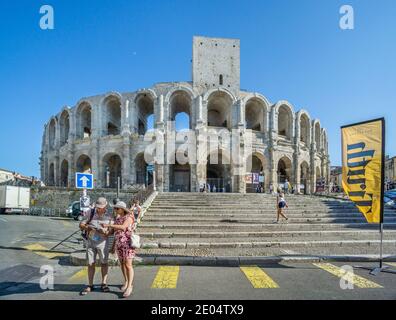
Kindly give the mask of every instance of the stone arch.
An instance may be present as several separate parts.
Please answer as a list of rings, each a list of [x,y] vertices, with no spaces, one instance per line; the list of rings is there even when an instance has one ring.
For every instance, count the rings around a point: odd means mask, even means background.
[[[55,149],[56,141],[56,128],[57,122],[55,117],[53,117],[50,121],[48,128],[49,138],[49,148],[50,150],[54,150]]]
[[[223,87],[218,87],[220,88],[214,88],[207,91],[203,97],[203,101],[208,101],[210,96],[214,93],[219,92],[225,93],[224,94],[229,96],[232,101],[232,103],[235,103],[237,100],[236,96],[229,90],[228,89]]]
[[[70,130],[70,114],[68,110],[66,109],[61,113],[59,122],[60,124],[60,146],[62,146],[68,143],[69,134]]]
[[[277,169],[278,183],[283,184],[286,180],[290,182],[292,179],[293,172],[292,161],[288,156],[282,156],[278,161],[277,165]]]
[[[277,104],[274,110],[277,115],[277,121],[278,135],[281,136],[285,137],[286,139],[291,140],[293,136],[293,108],[288,102],[282,101],[278,103]]]
[[[249,173],[255,174],[256,177],[259,176],[263,175],[265,178],[266,164],[266,160],[263,154],[259,152],[255,151],[254,151],[247,157],[246,162],[246,174],[251,174]],[[252,183],[246,183],[246,192],[248,193],[252,193],[256,192],[257,187],[260,186],[264,188],[264,182],[256,181],[252,181]]]
[[[103,129],[104,135],[119,135],[121,132],[121,97],[117,94],[109,94],[102,100],[103,111],[104,127]]]
[[[104,184],[106,188],[115,188],[117,187],[118,179],[119,176],[120,180],[120,186],[122,186],[122,160],[119,154],[113,152],[109,152],[111,153],[108,153],[104,156],[102,161],[104,169]]]
[[[207,183],[210,187],[210,191],[222,192],[223,191],[228,192],[232,192],[232,187],[231,164],[229,154],[225,150],[221,149],[217,149],[210,152],[207,157],[206,171]]]
[[[191,167],[190,163],[178,163],[178,158],[176,155],[174,164],[170,165],[169,175],[170,187],[170,191],[179,192],[191,192]]]
[[[55,167],[54,163],[50,163],[49,168],[48,181],[48,185],[50,186],[54,186],[55,184]]]
[[[136,95],[135,101],[137,112],[137,127],[139,135],[144,135],[148,130],[149,124],[150,119],[153,123],[152,126],[154,127],[155,116],[154,113],[154,102],[156,98],[153,92],[149,91],[141,91]]]
[[[311,138],[311,122],[309,114],[306,111],[302,110],[298,112],[297,121],[297,127],[299,131],[299,135],[300,139],[301,140],[296,143],[302,143],[306,145],[307,146],[309,146]]]
[[[153,182],[153,176],[147,170],[148,164],[145,159],[144,155],[144,151],[142,151],[137,154],[134,161],[135,169],[136,180],[136,184],[148,186],[149,185]]]
[[[207,98],[207,125],[217,127],[223,127],[231,129],[232,125],[232,106],[234,103],[234,97],[224,90],[219,90],[219,89],[212,92]]]
[[[92,164],[91,160],[89,156],[85,154],[81,154],[77,159],[76,164],[76,172],[87,173],[92,173]]]
[[[316,145],[316,151],[319,152],[321,148],[321,126],[319,120],[314,120],[313,125],[313,131],[314,141]]]
[[[60,186],[63,187],[69,187],[69,173],[68,175],[69,169],[69,164],[67,160],[65,159],[64,159],[61,164],[60,173]]]
[[[90,138],[92,133],[92,108],[91,104],[87,101],[83,101],[78,104],[76,115],[76,133],[77,139],[81,139]]]
[[[262,132],[264,133],[267,129],[267,122],[268,106],[268,101],[264,100],[266,98],[256,97],[251,97],[246,101],[245,106],[245,118],[246,128],[256,131]]]
[[[193,97],[190,91],[182,90],[174,90],[170,96],[167,100],[169,103],[169,121],[175,121],[175,129],[179,129],[181,124],[178,121],[178,115],[184,114],[188,116],[188,128],[180,128],[183,129],[192,129],[192,123]]]

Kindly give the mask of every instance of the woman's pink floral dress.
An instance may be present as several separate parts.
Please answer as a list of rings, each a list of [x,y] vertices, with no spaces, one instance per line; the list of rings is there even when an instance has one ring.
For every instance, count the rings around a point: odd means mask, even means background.
[[[119,260],[123,261],[127,259],[131,259],[136,256],[135,255],[135,249],[130,246],[132,231],[131,226],[129,226],[126,231],[117,230],[115,233],[115,239],[116,243],[115,245],[117,253]],[[115,219],[115,224],[119,225],[123,225],[126,219],[129,217],[134,218],[130,215],[124,215],[123,217],[119,216]]]

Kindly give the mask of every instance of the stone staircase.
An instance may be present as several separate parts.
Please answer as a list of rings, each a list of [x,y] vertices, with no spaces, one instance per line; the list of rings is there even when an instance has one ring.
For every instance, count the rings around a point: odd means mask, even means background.
[[[369,224],[350,201],[311,196],[300,196],[290,195],[286,197],[289,207],[285,212],[289,217],[289,221],[276,224],[276,197],[268,194],[204,193],[159,193],[144,216],[138,230],[143,239],[144,247],[139,251],[139,255],[194,256],[262,256],[285,255],[354,255],[379,254],[379,225]],[[386,209],[384,221],[384,254],[396,255],[396,211]]]

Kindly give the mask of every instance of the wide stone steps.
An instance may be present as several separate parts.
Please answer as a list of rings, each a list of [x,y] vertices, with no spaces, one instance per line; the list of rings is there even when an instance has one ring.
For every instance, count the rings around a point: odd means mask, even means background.
[[[281,254],[281,251],[293,250],[297,252],[328,253],[373,253],[377,251],[379,242],[379,225],[368,223],[352,202],[348,201],[308,196],[286,195],[289,207],[285,212],[289,217],[288,222],[274,223],[276,216],[276,197],[268,194],[182,193],[159,193],[139,225],[138,232],[142,237],[145,246],[139,251],[143,254],[173,255],[237,255],[241,256]],[[387,253],[396,251],[396,210],[385,209],[384,249]]]
[[[210,216],[216,214],[231,214],[235,215],[246,214],[272,214],[272,215],[276,214],[276,208],[251,209],[241,208],[236,209],[234,206],[234,209],[208,209],[198,208],[193,210],[189,209],[178,209],[170,210],[154,209],[150,208],[150,215],[164,215],[168,214],[183,215],[206,215]],[[333,215],[334,214],[347,214],[362,215],[357,209],[350,210],[346,209],[331,210],[333,209],[324,210],[312,209],[303,209],[301,210],[293,208],[289,208],[285,210],[286,214],[297,214],[302,213],[313,214],[317,213]],[[396,215],[396,211],[384,211],[385,215]]]
[[[205,216],[204,218],[200,217],[193,218],[189,217],[185,218],[170,218],[166,217],[162,218],[146,218],[143,225],[148,226],[160,223],[164,226],[173,225],[182,225],[188,223],[192,225],[192,228],[194,225],[211,224],[213,223],[218,224],[236,224],[234,223],[243,224],[261,224],[270,223],[274,222],[275,216],[271,217],[257,218],[245,218],[241,217],[235,218],[213,218]],[[338,218],[328,217],[295,217],[289,216],[288,224],[299,223],[357,223],[366,221],[364,217],[342,217]],[[386,223],[396,223],[396,217],[386,218]]]
[[[380,228],[375,224],[367,224],[365,221],[360,223],[286,223],[281,223],[277,224],[273,223],[261,224],[240,224],[236,223],[212,224],[205,223],[192,225],[193,224],[149,224],[151,225],[141,224],[139,227],[139,232],[152,232],[162,230],[169,232],[187,230],[199,230],[203,232],[207,231],[207,232],[219,230],[222,231],[226,230],[241,231],[245,230],[252,231],[261,231],[288,230],[292,231],[297,230],[335,230],[333,229],[341,230],[345,228],[360,229],[365,229],[369,230],[373,229],[377,230]],[[384,229],[396,229],[396,223],[387,223]]]
[[[344,239],[354,239],[369,236],[378,239],[379,234],[379,230],[330,230],[324,231],[320,230],[312,231],[291,231],[285,230],[279,231],[258,231],[254,232],[250,231],[230,232],[201,232],[197,231],[183,232],[163,232],[159,231],[151,232],[140,232],[139,234],[147,240],[158,239],[175,239],[179,238],[190,239],[196,238],[205,239],[209,239],[213,238],[217,239],[221,238],[230,239],[236,238],[240,239],[247,238],[299,238],[303,237],[310,238],[314,237],[319,238],[326,238],[341,237]],[[394,230],[386,230],[383,238],[396,239],[396,229]]]
[[[273,210],[262,213],[252,213],[248,211],[242,212],[227,212],[222,213],[214,212],[206,213],[205,217],[204,219],[213,218],[237,218],[274,218],[275,214]],[[290,218],[299,217],[305,217],[309,218],[318,217],[323,218],[327,217],[331,218],[350,217],[359,217],[360,213],[352,212],[320,212],[320,213],[300,211],[296,211],[292,212],[287,212],[287,214]],[[164,221],[171,218],[178,220],[184,218],[198,219],[203,220],[200,217],[200,213],[201,215],[205,214],[204,210],[198,214],[184,211],[179,213],[157,212],[152,212],[150,216],[144,217],[144,221],[152,221],[155,219],[164,219]],[[384,219],[392,218],[396,218],[396,213],[384,213]]]
[[[303,238],[292,241],[283,240],[263,241],[263,239],[259,239],[253,238],[248,241],[244,241],[240,239],[221,239],[221,241],[211,241],[212,239],[193,238],[183,239],[174,239],[166,241],[160,241],[151,243],[149,242],[144,243],[143,248],[146,249],[154,249],[158,248],[169,249],[220,248],[261,248],[274,247],[290,249],[303,248],[307,246],[312,247],[327,247],[347,245],[359,245],[370,246],[379,244],[379,236],[377,233],[376,237],[367,234],[367,239],[355,239],[341,240],[337,237],[320,240],[313,240],[309,238]],[[396,240],[388,238],[388,239],[383,240],[384,246],[393,247],[396,251]]]

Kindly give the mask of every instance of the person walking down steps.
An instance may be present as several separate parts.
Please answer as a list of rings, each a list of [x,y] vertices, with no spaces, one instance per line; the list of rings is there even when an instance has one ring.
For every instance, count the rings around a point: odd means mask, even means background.
[[[285,207],[288,208],[288,205],[285,199],[285,194],[279,189],[278,188],[277,199],[277,218],[276,223],[278,223],[281,216],[287,221],[288,221],[288,217],[284,214],[284,209]]]

